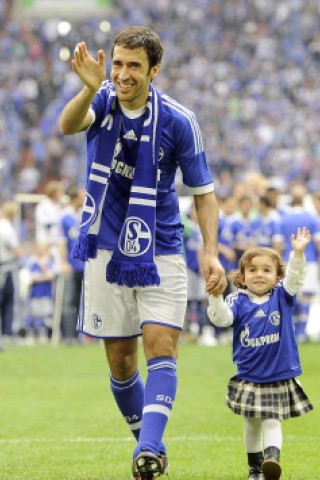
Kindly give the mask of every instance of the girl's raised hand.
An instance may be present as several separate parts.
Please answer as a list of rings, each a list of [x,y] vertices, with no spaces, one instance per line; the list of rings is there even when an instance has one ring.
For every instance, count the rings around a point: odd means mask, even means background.
[[[310,242],[312,238],[312,236],[310,232],[306,227],[301,227],[303,228],[298,228],[297,231],[296,235],[294,234],[291,235],[291,245],[294,252],[299,253],[303,253],[306,247]]]

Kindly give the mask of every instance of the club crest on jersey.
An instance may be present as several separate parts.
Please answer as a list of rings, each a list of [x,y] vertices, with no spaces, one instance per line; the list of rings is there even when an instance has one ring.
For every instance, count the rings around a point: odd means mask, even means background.
[[[269,316],[269,320],[272,325],[277,326],[280,324],[280,312],[278,311],[273,311]]]
[[[133,257],[140,256],[144,254],[150,247],[152,238],[150,229],[149,228],[145,221],[140,218],[136,217],[130,217],[126,219],[126,220],[122,229],[121,234],[119,240],[119,248],[121,252],[125,255]]]

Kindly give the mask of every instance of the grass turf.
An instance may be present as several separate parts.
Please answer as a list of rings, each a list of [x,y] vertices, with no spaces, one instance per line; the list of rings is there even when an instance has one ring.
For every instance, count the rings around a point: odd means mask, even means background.
[[[131,457],[134,442],[115,405],[109,389],[108,370],[102,345],[92,345],[65,347],[38,346],[32,347],[8,346],[0,356],[1,369],[0,378],[0,480],[130,480]],[[230,480],[245,480],[247,476],[246,458],[243,441],[243,425],[242,418],[231,413],[224,404],[226,386],[228,379],[235,371],[231,358],[231,346],[209,347],[181,344],[178,365],[178,393],[172,416],[169,422],[165,437],[170,461],[170,471],[169,480],[193,479]],[[283,423],[284,444],[281,456],[284,480],[320,479],[319,452],[320,433],[319,396],[319,344],[306,344],[299,346],[304,373],[301,378],[302,384],[314,403],[315,410],[301,418],[289,420]],[[145,376],[144,359],[140,351],[141,373]]]

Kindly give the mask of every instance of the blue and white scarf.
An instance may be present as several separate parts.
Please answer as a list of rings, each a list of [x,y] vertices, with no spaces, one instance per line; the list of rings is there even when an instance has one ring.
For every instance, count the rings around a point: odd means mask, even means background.
[[[119,236],[118,243],[107,266],[106,277],[108,282],[131,287],[137,286],[160,285],[160,279],[154,259],[157,185],[157,177],[159,156],[162,113],[162,103],[161,98],[157,91],[150,84],[149,95],[144,116],[134,176],[132,183],[125,221]],[[79,235],[74,247],[72,255],[84,261],[97,256],[97,234],[99,234],[101,214],[111,172],[111,166],[117,141],[119,136],[121,123],[121,112],[114,87],[110,86],[111,91],[108,100],[107,113],[99,135],[95,158],[92,163],[89,174],[86,200],[83,210],[81,225]],[[103,159],[104,163],[98,163],[96,159]]]

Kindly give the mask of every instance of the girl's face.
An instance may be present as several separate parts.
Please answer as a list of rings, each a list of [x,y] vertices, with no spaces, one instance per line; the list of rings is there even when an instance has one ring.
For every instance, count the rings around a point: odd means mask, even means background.
[[[265,255],[253,257],[251,264],[246,265],[244,274],[243,279],[243,284],[245,284],[249,291],[250,291],[258,296],[262,296],[269,292],[273,287],[275,285],[279,282],[280,278],[277,274],[275,262],[269,256]]]

